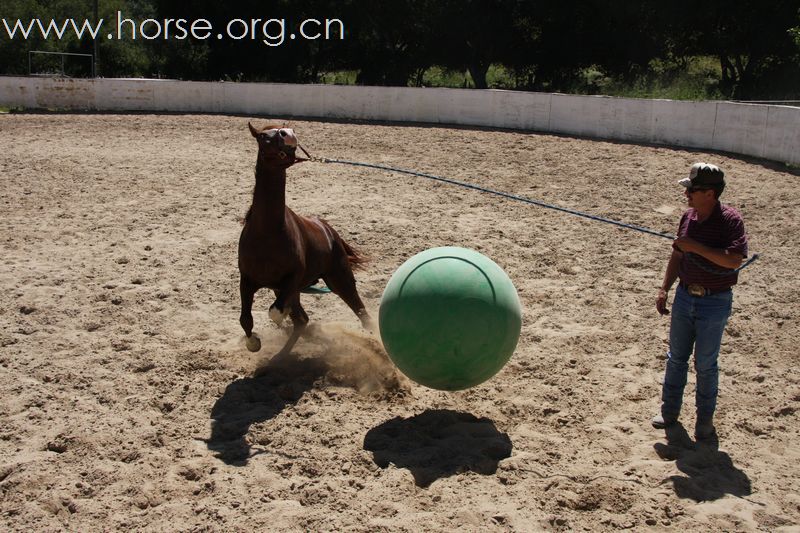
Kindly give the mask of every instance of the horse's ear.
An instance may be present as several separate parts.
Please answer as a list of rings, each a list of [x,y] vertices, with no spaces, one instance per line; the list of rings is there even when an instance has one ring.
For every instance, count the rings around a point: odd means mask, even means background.
[[[253,137],[257,137],[259,133],[250,122],[248,122],[248,126],[251,133]]]

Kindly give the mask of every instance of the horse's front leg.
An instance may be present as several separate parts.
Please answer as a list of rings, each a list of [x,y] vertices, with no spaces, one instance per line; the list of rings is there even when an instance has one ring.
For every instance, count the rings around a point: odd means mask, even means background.
[[[276,355],[273,359],[279,360],[288,356],[290,352],[296,343],[303,334],[306,329],[310,319],[300,304],[300,294],[298,293],[293,299],[290,306],[291,308],[290,317],[292,321],[293,329],[285,345]]]
[[[260,350],[261,342],[258,336],[252,333],[253,326],[252,307],[254,295],[258,288],[244,276],[242,275],[240,281],[241,310],[240,319],[240,324],[244,331],[247,338],[246,343],[247,349],[252,352],[256,352]]]
[[[297,291],[284,288],[274,290],[276,298],[275,302],[269,307],[269,317],[277,326],[281,326],[285,319],[289,314],[291,310],[287,300],[290,298],[292,293]]]
[[[254,374],[257,377],[265,374],[269,366],[279,365],[289,361],[291,351],[296,343],[306,330],[309,320],[308,316],[300,304],[300,294],[298,292],[287,305],[291,310],[289,314],[292,320],[293,328],[283,348],[274,356],[270,360],[267,364],[259,367]]]

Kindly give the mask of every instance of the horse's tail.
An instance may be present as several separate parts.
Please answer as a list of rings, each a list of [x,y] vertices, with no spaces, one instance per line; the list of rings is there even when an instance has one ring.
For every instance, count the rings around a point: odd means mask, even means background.
[[[354,270],[359,270],[366,264],[369,262],[369,258],[361,253],[361,252],[345,241],[340,237],[339,239],[347,256],[349,263]]]

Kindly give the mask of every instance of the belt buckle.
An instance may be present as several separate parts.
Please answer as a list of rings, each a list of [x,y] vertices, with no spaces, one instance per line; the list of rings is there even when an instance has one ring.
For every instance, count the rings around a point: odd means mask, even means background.
[[[697,297],[702,297],[706,295],[706,289],[702,286],[698,284],[688,284],[687,287],[687,292],[691,295]]]

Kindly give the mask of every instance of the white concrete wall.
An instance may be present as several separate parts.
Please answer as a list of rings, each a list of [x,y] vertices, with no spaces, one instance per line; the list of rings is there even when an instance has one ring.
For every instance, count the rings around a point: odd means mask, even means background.
[[[490,90],[236,83],[129,79],[72,79],[25,77],[0,77],[0,106],[105,111],[145,111],[200,112],[434,123],[519,129],[615,140],[718,150],[800,165],[800,108],[723,102],[694,102],[600,97]]]

